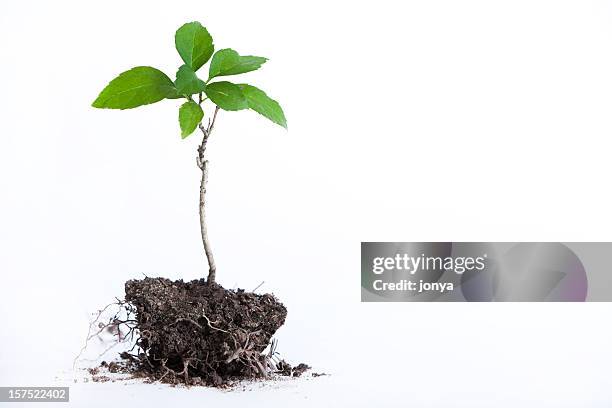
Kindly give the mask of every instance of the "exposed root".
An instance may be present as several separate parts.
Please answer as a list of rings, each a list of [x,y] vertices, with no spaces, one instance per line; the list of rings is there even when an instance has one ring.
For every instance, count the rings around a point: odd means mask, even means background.
[[[98,338],[104,333],[110,333],[114,338],[110,345],[94,359],[88,359],[82,361],[95,361],[101,358],[108,352],[120,344],[127,342],[134,342],[134,337],[137,333],[137,320],[134,319],[135,314],[135,310],[132,305],[116,298],[116,301],[109,304],[97,312],[94,318],[89,324],[87,336],[83,346],[73,361],[73,369],[75,368],[78,361],[87,348],[91,339]],[[105,312],[113,306],[117,307],[117,311],[106,322],[102,320]],[[121,314],[125,314],[125,318],[120,318]]]

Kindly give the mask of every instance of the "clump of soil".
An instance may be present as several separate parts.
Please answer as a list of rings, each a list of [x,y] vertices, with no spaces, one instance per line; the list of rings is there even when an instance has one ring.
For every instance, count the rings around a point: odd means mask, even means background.
[[[305,363],[301,363],[294,367],[293,367],[288,363],[282,360],[277,364],[277,373],[285,376],[294,377],[299,377],[305,372],[312,368]]]
[[[150,380],[191,385],[202,384],[216,386],[223,386],[233,381],[248,378],[265,378],[274,372],[292,376],[299,376],[305,369],[301,364],[294,369],[282,360],[275,360],[273,353],[263,353],[274,334],[284,323],[287,313],[286,307],[270,294],[260,295],[239,290],[227,290],[215,283],[209,284],[204,279],[187,282],[148,277],[141,280],[131,280],[125,283],[125,301],[133,306],[135,323],[140,337],[136,342],[141,351],[136,355],[122,353],[129,371]]]

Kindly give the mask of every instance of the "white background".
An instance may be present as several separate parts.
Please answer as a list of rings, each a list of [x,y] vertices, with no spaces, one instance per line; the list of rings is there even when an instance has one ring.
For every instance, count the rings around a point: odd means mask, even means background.
[[[278,332],[280,352],[292,362],[304,361],[332,376],[242,392],[225,393],[207,389],[172,389],[163,385],[71,384],[73,406],[140,404],[202,406],[296,406],[533,407],[609,407],[612,403],[610,304],[360,304],[359,241],[561,241],[611,240],[610,148],[612,100],[612,3],[605,1],[322,1],[296,2],[4,1],[0,7],[0,275],[0,385],[55,385],[80,348],[91,313],[123,293],[123,281],[144,275],[190,280],[204,276],[206,268],[200,242],[197,209],[199,175],[194,156],[199,136],[180,141],[175,100],[129,111],[96,110],[89,106],[103,86],[118,73],[135,65],[153,65],[173,77],[180,61],[173,44],[174,31],[185,22],[199,19],[212,33],[216,46],[271,58],[262,70],[244,76],[282,103],[288,118],[288,133],[252,112],[221,112],[210,144],[210,234],[222,285],[250,289],[265,281],[262,290],[274,292],[290,309],[286,325]]]

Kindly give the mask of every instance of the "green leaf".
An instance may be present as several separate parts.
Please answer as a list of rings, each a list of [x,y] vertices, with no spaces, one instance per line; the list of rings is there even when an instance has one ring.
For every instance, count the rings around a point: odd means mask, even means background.
[[[208,98],[220,108],[229,111],[234,111],[248,108],[247,101],[239,86],[230,82],[222,81],[208,84],[205,91]]]
[[[172,98],[176,96],[176,89],[171,79],[159,70],[151,67],[143,66],[133,68],[120,74],[107,85],[92,104],[93,107],[99,108],[122,109],[128,109],[157,102],[165,98]]]
[[[187,65],[182,65],[177,72],[175,84],[176,84],[177,92],[182,95],[191,95],[199,93],[205,91],[206,84],[203,80],[199,79],[193,69]]]
[[[195,71],[204,65],[210,58],[214,50],[213,39],[205,28],[198,22],[191,22],[183,25],[176,31],[175,38],[175,45],[177,50],[183,61]]]
[[[250,56],[240,56],[237,52],[232,49],[223,49],[218,51],[213,55],[209,69],[209,79],[218,76],[234,75],[248,72],[256,70],[268,60],[264,57]]]
[[[192,101],[188,101],[181,106],[179,110],[179,122],[181,130],[181,135],[183,139],[184,139],[192,133],[203,119],[204,113],[201,107],[196,102]]]
[[[246,84],[240,84],[239,86],[243,93],[247,101],[249,108],[257,112],[277,124],[287,129],[287,122],[283,111],[280,105],[274,100],[267,96],[265,92],[253,86]]]

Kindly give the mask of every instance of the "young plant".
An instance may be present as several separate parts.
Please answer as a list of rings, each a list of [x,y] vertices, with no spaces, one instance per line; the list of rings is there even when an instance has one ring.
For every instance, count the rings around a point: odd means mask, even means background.
[[[252,56],[244,56],[229,48],[214,51],[213,39],[205,27],[198,22],[189,22],[180,27],[175,33],[175,46],[184,64],[177,70],[175,82],[161,71],[155,68],[147,66],[136,67],[122,73],[107,85],[92,104],[94,108],[129,109],[158,102],[164,99],[185,99],[179,109],[178,116],[182,139],[186,138],[199,128],[203,135],[202,141],[197,149],[197,164],[201,172],[199,205],[201,236],[209,267],[207,283],[215,283],[216,267],[207,232],[205,207],[206,201],[206,187],[208,175],[208,161],[205,153],[208,140],[213,130],[219,109],[229,111],[251,109],[286,129],[286,120],[282,109],[278,103],[257,87],[243,83],[237,84],[227,81],[219,80],[219,77],[238,75],[259,69],[268,60],[264,57]],[[202,105],[208,99],[214,106],[214,112],[210,115],[206,125],[202,125],[205,115]],[[199,79],[197,72],[210,60],[207,80]]]

